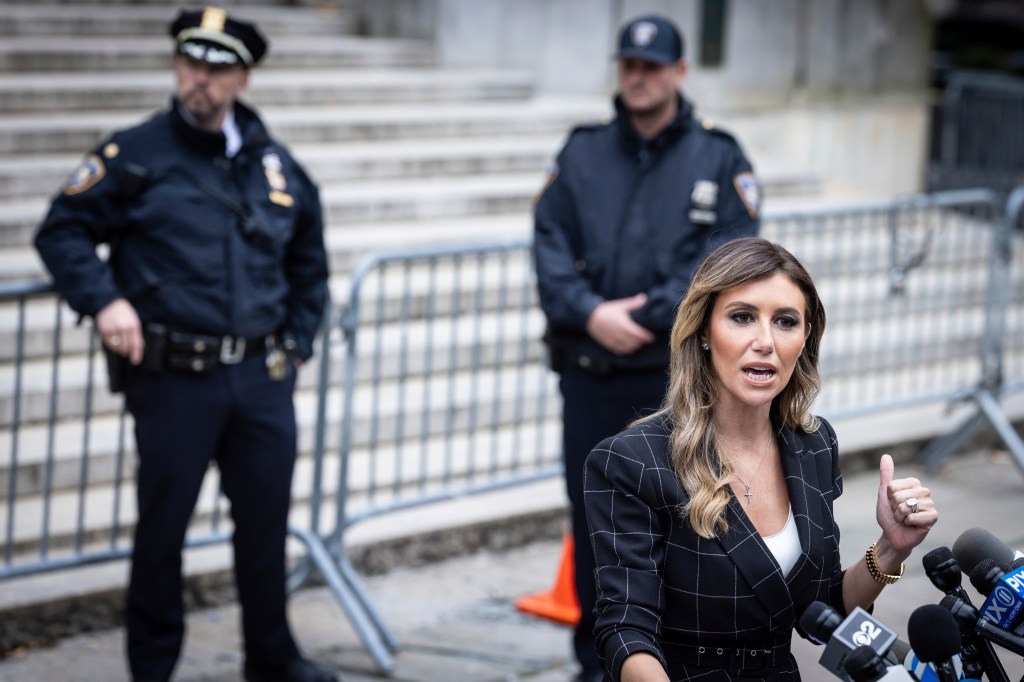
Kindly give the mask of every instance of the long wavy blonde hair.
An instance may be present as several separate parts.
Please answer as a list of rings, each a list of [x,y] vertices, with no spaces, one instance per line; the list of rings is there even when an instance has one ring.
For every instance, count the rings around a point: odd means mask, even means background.
[[[789,383],[772,402],[771,413],[775,427],[814,431],[819,421],[808,411],[821,386],[818,369],[820,342],[827,318],[810,274],[791,253],[779,245],[759,237],[745,237],[726,242],[708,255],[696,271],[688,291],[678,309],[671,333],[669,385],[662,408],[648,419],[666,416],[671,424],[670,453],[676,476],[690,499],[679,511],[699,536],[710,539],[729,530],[724,513],[730,499],[728,485],[736,475],[730,461],[719,457],[721,438],[714,425],[713,416],[718,400],[718,389],[710,355],[701,349],[701,340],[708,328],[712,311],[720,293],[748,282],[767,278],[780,273],[790,278],[803,292],[806,300],[805,325],[806,341]]]

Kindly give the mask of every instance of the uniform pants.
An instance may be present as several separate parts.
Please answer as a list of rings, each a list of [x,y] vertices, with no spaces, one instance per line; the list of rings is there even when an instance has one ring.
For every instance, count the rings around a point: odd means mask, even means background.
[[[570,363],[565,366],[561,374],[560,387],[563,398],[563,450],[567,491],[571,505],[576,589],[581,609],[581,619],[574,632],[574,650],[584,674],[601,671],[594,636],[596,592],[594,553],[591,546],[583,496],[584,470],[585,461],[592,448],[605,438],[616,434],[637,418],[651,413],[661,406],[667,383],[666,369],[635,371],[617,371],[602,375],[589,374]]]
[[[203,375],[169,372],[140,376],[127,393],[127,406],[134,418],[138,457],[137,482],[138,511],[126,615],[128,659],[135,680],[169,680],[181,649],[184,635],[182,545],[204,476],[212,461],[217,464],[235,528],[233,539],[235,579],[241,608],[246,660],[255,665],[273,667],[286,664],[299,655],[286,619],[285,546],[292,474],[296,455],[296,426],[293,399],[295,370],[279,382],[269,379],[262,355],[251,356],[236,365],[218,366],[212,373]]]

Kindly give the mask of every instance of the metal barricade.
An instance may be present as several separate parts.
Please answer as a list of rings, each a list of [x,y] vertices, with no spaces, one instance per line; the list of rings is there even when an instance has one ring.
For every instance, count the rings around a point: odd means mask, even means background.
[[[334,559],[333,567],[314,559],[344,607],[370,628],[353,623],[379,669],[390,670],[397,640],[373,607],[346,553],[343,534],[355,523],[374,516],[444,500],[545,479],[561,474],[560,402],[541,342],[544,321],[538,307],[528,240],[481,245],[374,254],[360,260],[353,273],[350,301],[340,318],[345,344],[338,344],[325,334],[322,357],[344,352],[337,456],[322,450],[316,480],[324,481],[325,462],[337,463],[337,483],[324,486],[334,492],[334,526],[322,549]],[[326,416],[332,387],[322,387],[318,411]],[[316,445],[322,449],[327,439],[321,434]],[[319,530],[322,514],[312,524]]]
[[[920,455],[921,461],[929,471],[957,451],[987,422],[1002,441],[1019,469],[1024,473],[1024,443],[1000,402],[1002,397],[1024,389],[1024,254],[1024,240],[1021,229],[1021,221],[1024,214],[1024,188],[1018,188],[1010,194],[1002,227],[997,234],[992,256],[988,294],[988,311],[986,331],[982,341],[983,374],[977,385],[960,395],[961,401],[973,403],[977,410],[948,434],[934,440]]]
[[[347,306],[328,313],[317,364],[317,402],[300,408],[314,425],[311,481],[296,474],[307,519],[296,513],[290,530],[309,551],[289,582],[295,588],[315,570],[322,574],[380,670],[390,670],[398,642],[369,599],[346,551],[346,533],[353,525],[371,517],[560,475],[560,400],[541,340],[545,320],[538,308],[528,240],[373,254],[360,261],[353,273]],[[916,197],[903,201],[768,214],[762,233],[793,251],[811,270],[829,314],[821,361],[824,389],[815,410],[833,420],[921,405],[972,399],[995,425],[1001,391],[1024,387],[1024,285],[1019,233],[1003,220],[993,192],[975,190]],[[5,534],[0,579],[128,556],[134,513],[130,428],[119,401],[108,394],[93,333],[66,323],[70,316],[47,286],[0,288],[0,316],[9,335],[0,367],[10,388],[2,426],[10,436],[0,453],[0,520]],[[192,546],[228,538],[213,477],[188,540]],[[1011,212],[1020,213],[1024,194]]]
[[[930,404],[975,402],[981,410],[951,432],[934,440],[920,455],[920,461],[931,471],[960,447],[988,420],[1024,472],[1024,451],[997,399],[1002,391],[1004,355],[1019,342],[1006,332],[1020,325],[1020,268],[1015,273],[1009,258],[1012,226],[1007,223],[995,192],[987,190],[961,190],[909,198],[895,202],[771,216],[764,223],[763,235],[787,246],[805,263],[815,279],[828,315],[828,328],[822,344],[821,369],[823,389],[814,410],[835,420]]]
[[[6,388],[0,396],[0,426],[5,436],[0,443],[0,525],[3,541],[0,580],[127,557],[131,551],[131,535],[135,525],[134,450],[130,420],[123,408],[123,399],[109,393],[103,356],[91,325],[80,325],[48,284],[8,283],[0,286],[0,320],[4,341],[0,346],[0,374]],[[226,541],[230,537],[215,475],[206,480],[186,546],[197,547]]]
[[[1008,273],[1007,282],[1002,288],[1006,298],[1005,302],[1006,318],[1002,336],[1004,345],[1003,354],[1003,370],[1004,390],[1008,393],[1024,391],[1024,188],[1018,188],[1012,193],[1008,202],[1007,215],[1008,228],[1005,247]]]
[[[344,536],[348,527],[370,516],[557,474],[559,449],[558,396],[539,343],[544,323],[536,304],[527,242],[378,254],[363,260],[354,275],[350,302],[340,321],[346,340],[335,529],[326,542],[344,577],[346,599],[361,604],[363,619],[374,627],[360,634],[383,670],[388,668],[397,640],[375,610],[346,554]],[[764,219],[763,234],[792,250],[812,271],[829,315],[821,361],[824,389],[815,411],[836,420],[962,398],[988,374],[1002,344],[988,336],[1000,311],[989,304],[995,261],[1004,227],[994,192],[975,190],[909,198],[902,201],[771,214]]]
[[[939,159],[929,170],[929,190],[940,190],[980,186],[994,189],[1004,195],[1024,180],[1024,140],[1016,132],[1024,115],[1024,79],[1002,74],[973,71],[959,71],[952,74],[946,87],[941,109],[941,135],[939,139]]]

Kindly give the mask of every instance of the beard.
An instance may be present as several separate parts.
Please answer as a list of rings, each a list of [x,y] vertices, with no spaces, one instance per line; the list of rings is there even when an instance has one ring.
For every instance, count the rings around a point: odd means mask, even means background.
[[[182,98],[182,104],[191,116],[200,124],[209,124],[217,121],[224,114],[227,109],[226,105],[218,106],[214,103],[207,92],[203,90],[192,90]]]

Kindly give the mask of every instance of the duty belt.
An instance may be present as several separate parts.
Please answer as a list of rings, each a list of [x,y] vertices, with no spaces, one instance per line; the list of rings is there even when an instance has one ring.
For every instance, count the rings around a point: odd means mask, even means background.
[[[259,354],[265,354],[269,348],[273,348],[276,341],[273,335],[249,338],[226,335],[214,335],[164,329],[159,325],[148,325],[146,329],[147,356],[153,354],[154,365],[173,370],[200,373],[211,371],[218,365],[233,365],[241,362],[244,358]]]

